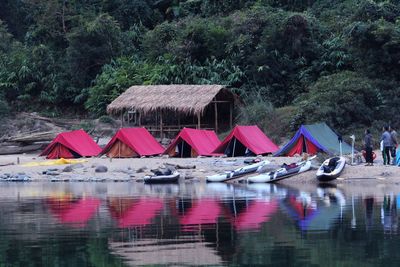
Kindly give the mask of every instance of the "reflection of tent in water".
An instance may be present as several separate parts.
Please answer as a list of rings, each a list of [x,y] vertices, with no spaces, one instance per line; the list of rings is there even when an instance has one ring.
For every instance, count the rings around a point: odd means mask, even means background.
[[[66,223],[77,224],[78,226],[82,226],[86,223],[91,219],[98,209],[100,205],[100,200],[96,198],[83,198],[77,201],[73,201],[62,199],[52,199],[47,200],[47,202],[50,207],[51,212],[57,217],[58,217],[61,223]]]
[[[280,148],[270,140],[258,127],[254,125],[255,126],[236,126],[220,145],[216,148],[214,152],[219,153],[223,153],[230,157],[239,156],[258,155],[262,155],[275,152]]]
[[[219,204],[216,200],[212,199],[199,199],[193,204],[191,208],[189,208],[187,212],[181,216],[180,220],[180,224],[182,225],[184,230],[194,230],[192,229],[198,230],[199,228],[203,228],[203,225],[215,225],[221,212],[221,209]]]
[[[74,130],[76,131],[65,132],[58,134],[54,140],[44,149],[40,156],[45,156],[49,159],[67,158],[71,158],[88,157],[97,156],[102,150],[84,130]]]
[[[151,224],[151,220],[159,214],[163,208],[163,200],[156,198],[143,198],[139,200],[125,199],[121,199],[117,198],[115,199],[109,200],[108,206],[109,206],[112,217],[116,219],[118,223],[118,227],[122,228],[126,228],[138,226],[145,226]]]
[[[283,207],[289,214],[292,217],[297,221],[299,226],[301,230],[322,231],[329,230],[332,226],[334,224],[335,220],[339,218],[342,211],[342,207],[344,202],[344,198],[339,197],[332,194],[324,194],[324,201],[320,201],[317,203],[312,201],[310,202],[304,200],[298,199],[292,195],[285,199],[281,202]]]
[[[272,215],[277,211],[278,204],[276,200],[269,201],[259,200],[254,200],[246,210],[240,214],[235,218],[234,225],[238,230],[242,230],[259,229],[261,228],[262,224],[270,220]]]
[[[116,133],[103,150],[100,154],[107,154],[108,157],[112,157],[123,158],[130,157],[147,156],[158,155],[163,153],[164,149],[155,139],[145,128],[122,128]]]
[[[340,148],[339,137],[329,126],[324,123],[318,123],[320,124],[306,125],[302,125],[291,140],[287,144],[274,154],[276,156],[293,156],[297,154],[300,155],[304,152],[313,155],[320,151],[330,154],[340,154]],[[344,142],[343,141],[342,146],[343,154],[351,154],[351,146]]]
[[[212,156],[214,155],[213,150],[221,143],[214,131],[206,130],[193,129],[189,128],[184,128],[172,142],[165,151],[164,154],[167,154],[171,156],[182,157]]]

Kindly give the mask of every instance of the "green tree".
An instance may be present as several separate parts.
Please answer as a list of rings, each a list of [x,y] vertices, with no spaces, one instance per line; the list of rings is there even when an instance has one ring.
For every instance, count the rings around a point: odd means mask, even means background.
[[[322,77],[314,84],[310,88],[309,92],[301,97],[297,100],[298,112],[301,113],[299,117],[305,118],[307,123],[322,122],[326,122],[330,125],[339,129],[347,129],[360,127],[360,125],[371,126],[375,118],[379,118],[381,110],[383,106],[383,99],[381,94],[372,81],[365,77],[356,73],[348,71],[344,71],[336,74]]]

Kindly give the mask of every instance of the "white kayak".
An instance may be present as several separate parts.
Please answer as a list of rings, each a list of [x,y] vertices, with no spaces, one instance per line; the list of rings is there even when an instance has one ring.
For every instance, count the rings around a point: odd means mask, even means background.
[[[250,177],[247,180],[247,182],[252,183],[268,183],[277,181],[288,178],[300,173],[310,170],[311,166],[311,158],[310,160],[304,161],[298,163],[294,163],[287,165],[283,166],[283,167],[271,172]]]
[[[341,172],[344,170],[346,163],[346,159],[343,157],[335,157],[325,160],[318,170],[316,174],[318,181],[323,182],[330,181],[335,179],[340,176]]]
[[[229,180],[232,179],[238,178],[244,175],[255,172],[259,171],[263,166],[270,164],[270,161],[266,160],[257,163],[246,166],[236,169],[232,171],[228,171],[222,174],[218,174],[209,176],[206,177],[206,181],[209,182],[224,182]]]

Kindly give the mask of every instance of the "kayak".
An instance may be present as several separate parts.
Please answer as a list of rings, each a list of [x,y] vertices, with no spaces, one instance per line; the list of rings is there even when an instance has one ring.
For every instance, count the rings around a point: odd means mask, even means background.
[[[259,175],[250,177],[246,180],[250,183],[268,183],[277,181],[288,178],[303,172],[310,170],[311,166],[311,160],[306,160],[308,161],[303,161],[298,163],[294,163],[287,165],[286,164],[280,168],[274,171]]]
[[[255,172],[259,171],[263,166],[270,164],[269,160],[265,160],[260,162],[246,166],[236,169],[232,171],[225,172],[224,174],[219,174],[208,176],[206,177],[206,181],[209,182],[222,182],[241,177],[241,176],[249,174]]]
[[[316,176],[317,180],[321,182],[331,181],[335,179],[340,176],[340,175],[344,169],[346,164],[346,161],[344,157],[335,157],[325,160],[318,170]]]
[[[172,174],[158,175],[145,176],[144,179],[144,183],[150,184],[171,183],[177,183],[179,179],[180,175],[179,172],[175,171]]]

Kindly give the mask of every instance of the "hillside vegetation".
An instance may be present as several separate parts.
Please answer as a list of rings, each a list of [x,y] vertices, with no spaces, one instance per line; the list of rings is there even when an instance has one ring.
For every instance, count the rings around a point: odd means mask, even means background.
[[[271,125],[276,128],[281,123],[283,129],[275,129],[276,134],[285,134],[305,122],[325,121],[345,133],[365,127],[379,128],[384,124],[399,125],[400,37],[400,0],[377,1],[357,0],[118,0],[0,0],[0,117],[18,111],[36,111],[52,116],[64,114],[87,114],[94,118],[104,115],[106,105],[131,85],[183,83],[206,84],[214,83],[229,85],[247,103],[238,116],[239,121],[247,123],[255,122],[266,128]]]

